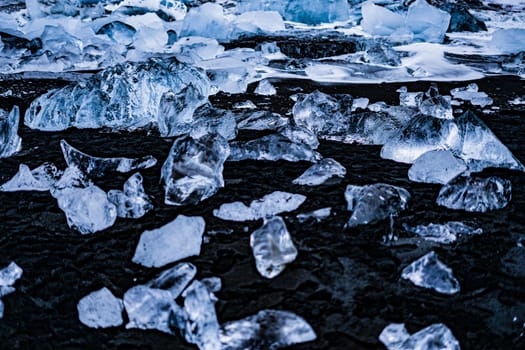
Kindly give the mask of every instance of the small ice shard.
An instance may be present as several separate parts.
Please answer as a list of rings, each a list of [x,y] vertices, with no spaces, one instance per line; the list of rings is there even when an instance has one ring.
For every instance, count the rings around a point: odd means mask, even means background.
[[[460,346],[459,343],[452,333],[445,325],[440,323],[431,325],[411,335],[407,331],[404,324],[391,324],[386,327],[379,336],[379,340],[385,345],[388,350],[418,350],[422,349],[435,350],[460,350]]]
[[[362,17],[361,26],[363,30],[373,35],[384,36],[389,36],[398,31],[405,26],[405,21],[402,15],[391,11],[381,6],[376,5],[371,1],[366,1],[361,5]]]
[[[442,187],[437,198],[437,204],[452,209],[464,210],[470,212],[484,212],[503,208],[508,204],[511,199],[512,186],[510,181],[508,180],[493,176],[486,178],[468,176],[458,176]]]
[[[290,140],[295,143],[304,144],[308,146],[313,150],[317,149],[319,145],[319,141],[316,135],[311,131],[305,127],[294,125],[288,124],[282,127],[277,130],[279,134],[283,135]]]
[[[136,32],[137,32],[135,28],[128,24],[124,23],[120,21],[114,21],[105,24],[99,28],[96,32],[96,34],[101,35],[106,35],[112,40],[116,43],[123,45],[129,45],[133,43]]]
[[[169,327],[169,319],[170,315],[177,306],[171,292],[167,290],[157,289],[140,285],[130,288],[124,295],[123,301],[128,316],[129,322],[126,326],[127,329],[133,328],[146,329],[156,329],[165,333],[174,334]]]
[[[469,235],[480,234],[484,231],[480,228],[475,228],[461,222],[450,221],[444,224],[436,224],[420,225],[413,227],[406,224],[403,224],[404,229],[408,232],[419,235],[423,239],[439,243],[448,244],[456,241],[459,235]]]
[[[306,144],[297,143],[280,134],[271,134],[257,139],[244,142],[238,141],[231,143],[231,154],[227,161],[238,161],[250,159],[257,160],[268,160],[273,161],[280,160],[284,160],[292,162],[305,161],[315,162],[321,159],[321,155]]]
[[[200,350],[222,350],[219,338],[219,326],[214,303],[210,294],[210,290],[201,282],[196,280],[183,292],[184,304],[183,308],[177,307],[170,320],[170,324],[179,329],[181,333],[188,342],[197,345]]]
[[[117,210],[117,216],[123,218],[140,218],[154,207],[150,198],[145,192],[142,184],[143,180],[139,172],[129,178],[124,184],[123,191],[117,190],[110,190],[108,193],[108,200],[116,206]]]
[[[254,92],[255,94],[268,96],[275,95],[276,95],[277,92],[274,86],[267,80],[261,80]]]
[[[449,26],[451,16],[450,14],[435,7],[430,5],[424,0],[417,0],[409,6],[405,21],[407,26],[414,34],[414,40],[429,42],[434,42],[441,43],[443,40]]]
[[[51,189],[54,184],[62,174],[52,163],[46,162],[31,171],[28,166],[21,164],[19,166],[19,171],[7,182],[0,186],[0,191],[8,192],[19,191],[47,191]]]
[[[83,324],[91,328],[106,328],[119,326],[123,324],[122,312],[124,307],[122,300],[115,297],[110,290],[104,287],[105,288],[93,292],[84,297],[78,302],[77,307],[79,319]]]
[[[525,28],[508,28],[506,29],[498,29],[492,33],[492,38],[489,45],[505,53],[517,53],[525,51]]]
[[[181,37],[192,36],[198,36],[210,38],[214,38],[218,40],[227,40],[230,38],[233,27],[232,26],[225,16],[223,7],[221,5],[213,3],[205,3],[200,6],[190,9],[183,20],[182,27],[180,34]]]
[[[237,127],[242,130],[274,130],[285,126],[289,124],[289,119],[284,117],[278,113],[274,113],[266,111],[259,111],[251,113],[244,113],[237,118],[238,122]]]
[[[422,101],[420,105],[419,104],[419,109],[422,114],[430,116],[441,119],[454,119],[451,103],[451,96],[446,96],[440,95],[436,87],[432,86],[427,93],[428,98]]]
[[[8,266],[0,270],[0,287],[9,287],[13,285],[17,280],[21,278],[23,271],[15,262],[11,262]]]
[[[487,94],[483,92],[479,92],[479,89],[476,83],[470,83],[467,87],[459,88],[455,88],[451,90],[451,93],[454,98],[462,100],[470,101],[471,104],[483,107],[490,105],[494,102]]]
[[[305,213],[298,214],[297,216],[297,220],[301,223],[303,223],[311,219],[316,220],[314,221],[319,222],[327,218],[331,215],[331,207],[326,207],[328,208],[323,208],[309,212]]]
[[[363,54],[362,59],[365,63],[369,63],[375,65],[389,66],[393,67],[397,67],[401,66],[401,57],[400,53],[394,50],[387,42],[381,41],[372,41],[367,47]]]
[[[280,274],[288,264],[294,261],[297,255],[297,250],[294,245],[291,237],[288,231],[284,221],[281,217],[276,216],[265,220],[264,225],[252,233],[250,237],[250,242],[258,271],[263,277],[271,279]]]
[[[298,194],[277,191],[264,196],[260,199],[252,201],[249,207],[241,202],[237,202],[222,204],[219,209],[213,210],[213,215],[224,220],[239,221],[257,220],[263,218],[271,217],[283,212],[295,211],[306,199],[306,196]]]
[[[399,98],[400,102],[400,106],[411,107],[419,108],[422,102],[424,97],[424,93],[422,92],[408,92],[407,86],[403,86],[396,91],[400,94]]]
[[[173,267],[162,272],[146,284],[147,287],[157,289],[168,290],[171,294],[173,299],[176,299],[183,291],[195,276],[197,272],[197,268],[192,264],[187,262],[177,264]]]
[[[175,220],[157,229],[143,232],[136,248],[132,261],[147,267],[160,267],[173,262],[192,256],[199,255],[200,251],[205,224],[203,217],[190,217],[179,214]]]
[[[409,280],[416,285],[420,287],[433,289],[440,293],[452,295],[460,291],[460,286],[458,281],[453,275],[452,270],[449,268],[439,260],[435,252],[432,251],[415,261],[411,264],[403,269],[401,278]]]
[[[408,176],[410,180],[416,182],[445,184],[460,174],[464,173],[468,168],[463,160],[456,157],[450,150],[435,150],[424,153],[414,161],[408,172]]]
[[[14,154],[21,150],[22,146],[22,139],[18,136],[19,120],[19,110],[18,106],[14,106],[9,113],[6,111],[0,108],[0,158],[4,158],[9,157]]]
[[[207,135],[199,139],[195,139],[189,136],[183,136],[176,139],[165,162],[162,167],[161,174],[161,180],[164,186],[165,192],[165,203],[171,205],[177,205],[196,204],[214,195],[220,188],[224,186],[223,171],[224,162],[230,154],[230,147],[225,139],[221,135]]]
[[[334,177],[344,178],[346,174],[346,168],[332,158],[326,158],[313,165],[309,168],[299,177],[292,181],[293,183],[299,185],[316,186],[322,184],[331,178]]]
[[[69,167],[76,167],[90,178],[101,178],[112,172],[118,172],[125,173],[140,169],[144,169],[152,167],[158,162],[153,156],[147,156],[140,158],[102,158],[91,156],[78,150],[69,144],[65,140],[61,140],[60,144],[66,162]]]
[[[301,343],[312,341],[316,339],[316,334],[310,325],[302,318],[291,312],[279,310],[261,310],[256,314],[240,320],[227,322],[221,326],[220,332],[221,350],[269,349],[275,349]]]
[[[405,210],[410,199],[410,193],[403,188],[381,183],[363,186],[348,185],[345,192],[345,198],[348,203],[347,209],[353,212],[347,224],[348,227],[354,227],[358,225],[368,224],[385,219],[389,217],[396,216],[402,211]]]
[[[168,21],[178,20],[182,20],[186,14],[187,8],[185,4],[189,1],[183,0],[127,0],[121,1],[109,0],[81,0],[85,3],[101,2],[110,3],[117,3],[115,6],[117,11],[122,8],[135,9],[141,14],[145,11],[154,12],[162,18]],[[111,8],[108,5],[107,8]]]

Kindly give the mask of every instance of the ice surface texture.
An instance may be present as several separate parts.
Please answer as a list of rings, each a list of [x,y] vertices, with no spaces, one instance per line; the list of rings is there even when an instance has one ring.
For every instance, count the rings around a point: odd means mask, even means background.
[[[83,324],[91,328],[103,328],[119,326],[123,324],[122,312],[124,307],[122,300],[115,297],[110,290],[105,287],[101,289],[93,292],[84,297],[78,302],[77,307],[79,319]]]
[[[32,170],[30,170],[28,166],[21,164],[19,166],[19,171],[7,182],[0,186],[0,191],[8,192],[19,191],[46,191],[50,190],[58,179],[63,174],[53,164],[47,162]]]
[[[15,105],[9,113],[6,111],[0,108],[0,158],[5,158],[10,156],[21,150],[22,144],[22,139],[18,136],[19,118],[19,108]]]
[[[403,324],[389,324],[380,334],[379,339],[386,347],[389,350],[418,350],[422,349],[431,350],[460,350],[460,346],[459,343],[450,330],[443,324],[440,323],[431,325],[411,335],[408,332]]]
[[[160,125],[170,125],[170,121],[160,111],[160,101],[164,94],[171,93],[176,94],[177,111],[182,115],[191,115],[197,107],[206,102],[210,87],[208,79],[202,71],[173,59],[151,59],[145,62],[129,62],[105,69],[85,81],[69,85],[61,89],[51,91],[37,98],[26,111],[24,123],[31,128],[49,131],[63,130],[70,127],[85,128],[94,128],[107,127],[120,130],[131,130],[153,124],[159,125],[162,136],[167,136],[176,131]]]
[[[139,172],[133,175],[125,182],[123,191],[117,190],[110,190],[108,193],[108,199],[117,207],[117,216],[123,218],[140,218],[154,207],[150,198],[145,192],[142,184],[143,180]]]
[[[329,158],[326,158],[313,165],[305,171],[302,175],[292,181],[294,184],[312,186],[316,186],[322,184],[331,178],[334,177],[344,178],[346,174],[346,169],[339,163],[333,159]]]

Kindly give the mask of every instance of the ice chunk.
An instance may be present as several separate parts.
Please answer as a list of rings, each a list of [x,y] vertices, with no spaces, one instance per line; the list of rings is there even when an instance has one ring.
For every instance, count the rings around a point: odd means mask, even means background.
[[[489,45],[505,53],[517,53],[525,50],[525,29],[521,28],[509,28],[507,29],[498,29],[492,33],[492,39]]]
[[[21,150],[21,145],[22,139],[17,135],[19,124],[19,110],[18,106],[14,106],[10,112],[8,113],[4,110],[0,108],[0,158],[4,158],[9,157],[14,154]]]
[[[332,0],[328,1],[324,0],[289,0],[286,6],[284,17],[288,20],[313,25],[323,23],[328,23],[338,21],[345,21],[349,19],[349,12],[350,8],[347,0]]]
[[[21,164],[19,166],[19,171],[7,182],[0,186],[0,191],[8,192],[17,191],[47,191],[51,189],[54,184],[62,174],[52,163],[46,162],[31,171],[28,166]]]
[[[348,227],[354,227],[358,225],[371,223],[385,219],[389,217],[396,216],[402,211],[405,210],[410,199],[410,193],[403,188],[381,183],[363,186],[348,185],[345,192],[345,198],[348,203],[347,209],[353,212],[347,224]]]
[[[220,134],[224,139],[229,140],[235,139],[237,135],[237,128],[235,115],[231,111],[222,109],[215,108],[209,104],[205,104],[197,109],[188,120],[178,124],[176,134],[180,134],[180,135],[189,133],[190,136],[195,139],[199,139],[210,134]]]
[[[355,98],[352,103],[351,111],[353,112],[357,110],[362,109],[362,110],[366,109],[369,103],[369,99],[367,98]]]
[[[476,105],[479,106],[484,107],[493,103],[493,101],[487,94],[483,92],[479,92],[479,89],[476,83],[470,83],[467,87],[459,88],[455,88],[451,90],[451,93],[454,98],[463,100],[470,101],[472,105]]]
[[[273,216],[283,212],[293,211],[299,207],[307,198],[303,195],[277,191],[264,196],[260,199],[252,201],[249,207],[241,202],[237,202],[222,204],[219,209],[213,210],[213,215],[224,220],[239,221],[257,220],[259,219]]]
[[[318,137],[311,131],[305,127],[294,125],[288,124],[282,127],[277,130],[279,134],[284,136],[293,142],[300,144],[304,144],[308,146],[313,150],[317,149],[319,145]]]
[[[309,168],[300,176],[293,181],[294,184],[312,186],[316,186],[322,184],[328,180],[333,177],[337,177],[344,178],[346,174],[346,168],[332,158],[326,158],[313,165]]]
[[[192,264],[187,262],[183,262],[178,264],[171,268],[162,272],[145,285],[150,288],[167,290],[171,292],[173,299],[176,299],[182,292],[195,276],[197,272],[197,268]]]
[[[165,190],[165,204],[176,205],[195,204],[212,196],[224,185],[223,172],[223,166],[230,153],[230,148],[226,140],[221,135],[207,135],[199,139],[194,139],[189,136],[182,136],[175,140],[168,156],[161,170],[161,181],[163,182]]]
[[[124,307],[122,300],[115,297],[110,290],[104,287],[104,288],[93,292],[84,297],[78,302],[77,307],[79,319],[83,324],[91,328],[106,328],[119,326],[123,324],[122,312]]]
[[[452,270],[440,261],[434,251],[432,251],[414,262],[402,270],[402,278],[410,280],[411,282],[420,287],[433,289],[440,293],[447,294],[454,294],[460,291],[460,287],[459,283],[452,273]]]
[[[408,176],[411,181],[426,183],[434,183],[443,184],[447,183],[454,178],[468,169],[464,161],[458,158],[449,150],[435,150],[424,153],[414,161],[408,172]]]
[[[238,102],[233,105],[233,108],[238,109],[255,109],[258,107],[250,100],[245,100],[247,101]]]
[[[97,30],[96,34],[101,35],[107,35],[110,39],[119,44],[124,45],[129,45],[133,43],[136,32],[137,32],[135,28],[128,24],[124,23],[120,21],[115,21],[104,24]]]
[[[469,235],[480,234],[484,231],[480,228],[475,228],[461,222],[450,221],[444,224],[438,224],[420,225],[412,227],[406,224],[403,224],[404,229],[408,232],[418,235],[426,240],[447,244],[454,242],[459,235]]]
[[[364,62],[369,63],[376,65],[390,66],[395,67],[401,66],[401,57],[400,53],[394,50],[387,42],[381,41],[372,41],[368,46],[363,54],[362,59]]]
[[[280,274],[288,264],[294,261],[297,255],[297,250],[294,245],[291,237],[282,218],[277,216],[265,220],[264,225],[252,233],[250,237],[250,241],[258,272],[264,277],[269,278],[273,278]]]
[[[254,92],[255,94],[268,96],[272,95],[276,95],[277,92],[274,86],[267,80],[262,80],[258,85]]]
[[[120,130],[131,130],[153,124],[167,124],[163,119],[167,117],[160,112],[160,100],[165,93],[171,92],[177,95],[183,91],[192,91],[194,99],[189,97],[183,99],[181,110],[192,111],[206,102],[210,87],[209,80],[203,72],[189,65],[179,62],[175,59],[150,59],[145,62],[129,62],[105,69],[85,81],[56,90],[52,90],[36,99],[26,111],[24,123],[31,128],[49,131],[63,130],[70,127],[85,128],[93,128],[108,127]],[[189,85],[198,90],[198,95],[188,87]]]
[[[313,219],[317,222],[319,222],[327,218],[331,215],[331,207],[326,207],[328,208],[323,208],[309,212],[305,213],[298,214],[297,216],[297,220],[301,223],[303,223],[311,219]]]
[[[396,91],[400,94],[399,98],[400,102],[400,106],[410,107],[414,107],[419,108],[422,102],[424,97],[424,93],[422,92],[408,92],[407,86],[403,86]]]
[[[238,123],[237,125],[238,129],[247,130],[274,130],[286,126],[289,122],[288,118],[286,118],[279,114],[266,111],[259,111],[255,112],[244,113],[238,117]]]
[[[227,161],[239,161],[248,159],[259,160],[286,160],[291,162],[306,161],[315,162],[321,158],[320,154],[316,152],[309,146],[305,144],[296,143],[284,136],[279,134],[272,134],[253,140],[244,142],[240,141],[230,143],[231,149],[231,154]]]
[[[171,324],[178,328],[189,343],[196,344],[200,350],[222,350],[219,338],[219,327],[214,304],[211,298],[209,289],[202,283],[196,280],[183,292],[184,304],[183,308],[178,307],[172,317]]]
[[[8,266],[0,270],[0,287],[9,287],[13,285],[17,280],[21,278],[23,271],[15,262],[11,262]]]
[[[221,350],[267,349],[275,349],[301,343],[312,341],[316,339],[316,334],[310,325],[302,318],[291,312],[279,310],[261,310],[256,314],[240,320],[227,322],[221,326],[220,332]]]
[[[417,0],[409,6],[406,18],[406,23],[408,27],[414,34],[414,39],[427,42],[442,42],[449,26],[451,16],[450,14],[435,7],[430,5],[424,0]]]
[[[233,24],[236,32],[234,36],[242,35],[244,33],[253,33],[257,34],[261,33],[272,33],[285,30],[285,24],[280,14],[274,11],[250,11],[243,13],[236,17]]]
[[[384,329],[379,338],[382,343],[386,346],[388,350],[416,350],[420,349],[437,350],[460,350],[460,346],[459,343],[452,333],[445,325],[440,323],[441,324],[434,324],[423,329],[418,332],[411,335],[407,332],[404,324],[391,324]]]
[[[431,95],[419,105],[420,112],[425,115],[432,116],[436,118],[445,119],[453,119],[453,112],[451,104],[451,100],[450,96],[444,96],[440,95],[435,87],[431,87],[428,94]]]
[[[466,176],[458,176],[442,187],[437,198],[437,204],[452,209],[458,209],[470,212],[483,212],[500,209],[505,207],[511,199],[511,181],[493,176],[486,178]]]
[[[363,3],[361,7],[362,17],[361,26],[363,30],[373,35],[384,36],[388,36],[393,34],[405,26],[404,17],[400,14],[391,11],[383,7],[376,5],[371,1],[368,1]]]
[[[173,334],[169,326],[169,317],[176,307],[174,299],[170,291],[142,286],[136,286],[129,289],[124,295],[123,301],[128,316],[129,322],[126,326],[127,329],[133,328],[146,329],[156,329],[166,333]]]
[[[108,199],[117,207],[117,216],[124,218],[140,218],[154,207],[150,198],[145,192],[142,184],[143,180],[139,172],[133,175],[125,182],[123,191],[117,190],[110,190],[108,193]]]
[[[138,264],[149,267],[160,267],[172,262],[174,262],[192,256],[200,254],[203,233],[205,227],[205,223],[203,217],[190,217],[179,214],[175,220],[157,229],[143,232],[138,243],[132,261]]]
[[[180,35],[181,37],[188,36],[198,36],[218,39],[219,40],[226,40],[231,36],[232,26],[226,18],[222,6],[214,3],[205,3],[200,6],[190,9],[184,19]]]
[[[379,336],[379,340],[385,345],[388,350],[397,350],[397,349],[401,350],[402,345],[410,336],[404,324],[392,323],[385,327]]]

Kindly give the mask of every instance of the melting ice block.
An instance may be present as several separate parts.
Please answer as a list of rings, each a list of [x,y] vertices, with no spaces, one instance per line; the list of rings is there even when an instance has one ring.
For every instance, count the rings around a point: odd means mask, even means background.
[[[230,154],[230,147],[225,139],[219,135],[207,135],[199,139],[195,139],[190,136],[182,136],[175,140],[168,156],[161,170],[161,181],[163,182],[165,191],[165,203],[171,205],[176,205],[195,204],[212,196],[224,185],[223,172],[224,163]]]
[[[456,157],[450,150],[435,150],[424,153],[414,161],[408,172],[408,176],[411,181],[426,183],[432,183],[445,184],[460,174],[465,172],[468,168],[463,160]]]
[[[415,40],[430,42],[442,42],[449,26],[451,16],[450,14],[435,7],[430,5],[424,0],[417,0],[409,6],[405,21],[409,29],[413,32]]]
[[[422,114],[442,119],[453,119],[453,112],[451,104],[451,97],[439,95],[436,88],[435,93],[431,94],[428,99],[423,100],[419,106],[419,109]],[[432,91],[432,87],[431,89],[428,91]]]
[[[140,158],[102,158],[91,156],[82,152],[68,144],[64,139],[60,143],[64,157],[68,166],[77,168],[89,177],[94,178],[101,178],[112,172],[118,172],[125,173],[139,169],[144,169],[152,167],[158,162],[153,156],[147,156]]]
[[[313,150],[317,149],[319,145],[319,141],[316,135],[311,131],[307,128],[295,125],[287,124],[277,130],[279,133],[295,143],[304,144],[308,146]]]
[[[236,138],[237,134],[237,129],[236,118],[232,111],[220,109],[213,107],[209,104],[205,104],[196,110],[193,116],[193,119],[189,125],[191,130],[189,132],[190,136],[196,140],[208,135],[217,134],[228,140],[232,140]]]
[[[286,192],[277,191],[266,195],[260,199],[253,201],[248,208],[243,202],[237,202],[222,204],[219,209],[213,210],[213,215],[224,220],[239,221],[257,220],[263,218],[274,216],[280,213],[285,212],[292,211],[298,208],[306,199],[304,195],[288,193]]]
[[[221,5],[213,3],[205,3],[200,6],[190,9],[184,19],[180,35],[181,37],[192,36],[198,36],[218,39],[219,40],[226,40],[230,38],[232,31],[232,26],[225,16],[223,8]]]
[[[269,278],[273,278],[280,274],[288,264],[294,261],[297,255],[297,250],[294,245],[292,239],[282,218],[278,216],[265,220],[262,227],[253,232],[250,237],[250,241],[258,272],[264,277]]]
[[[182,292],[195,276],[197,272],[197,268],[192,264],[187,262],[177,264],[173,267],[162,272],[146,284],[148,288],[167,290],[171,293],[173,299],[176,299]]]
[[[21,164],[19,166],[19,171],[7,182],[0,186],[0,191],[8,192],[19,191],[47,191],[51,189],[62,173],[51,163],[46,162],[31,171],[28,166]]]
[[[455,241],[459,235],[469,235],[480,234],[484,231],[480,228],[475,228],[472,226],[459,222],[451,221],[444,224],[437,224],[419,225],[414,227],[404,224],[403,226],[406,231],[418,235],[426,240],[447,244]]]
[[[450,330],[443,324],[440,323],[431,325],[411,335],[407,331],[404,324],[391,324],[386,327],[379,336],[379,340],[385,345],[388,350],[416,350],[420,349],[437,350],[460,350],[460,346],[459,343]]]
[[[93,292],[84,297],[78,302],[77,307],[79,319],[83,324],[91,328],[106,328],[119,326],[123,324],[122,312],[124,307],[122,300],[115,297],[110,290],[104,287],[105,288]]]
[[[410,280],[411,282],[420,287],[433,289],[440,293],[447,294],[454,294],[460,291],[460,286],[458,281],[453,275],[452,270],[440,261],[434,251],[432,251],[414,262],[405,268],[402,272],[402,278]]]
[[[180,214],[175,220],[157,229],[149,231],[145,231],[141,236],[134,255],[132,261],[147,267],[160,267],[172,262],[174,262],[192,256],[200,254],[203,232],[204,234],[205,223],[203,217],[188,217]]]
[[[505,207],[511,199],[512,186],[510,181],[508,180],[493,176],[486,178],[468,176],[458,176],[442,187],[437,198],[437,204],[452,209],[458,209],[470,212],[483,212],[500,209]]]
[[[316,334],[310,325],[302,318],[291,312],[279,310],[261,310],[256,314],[240,320],[227,322],[221,326],[220,332],[221,350],[267,349],[275,349],[300,343],[312,341],[316,339]]]
[[[10,156],[21,150],[21,145],[22,139],[17,135],[19,124],[19,108],[15,105],[9,113],[8,112],[0,108],[0,158],[5,158]]]
[[[403,188],[381,183],[363,186],[348,185],[345,192],[345,198],[348,203],[347,209],[353,212],[347,224],[348,227],[354,227],[358,225],[371,223],[385,219],[389,217],[396,216],[402,211],[406,209],[411,194]]]
[[[116,43],[123,45],[129,45],[133,43],[137,30],[129,24],[124,23],[120,21],[113,21],[103,25],[97,30],[96,34],[101,35],[106,35],[112,40]]]
[[[294,184],[302,185],[313,186],[321,185],[329,179],[333,177],[338,177],[343,178],[346,174],[346,168],[332,158],[326,158],[313,165],[309,168],[300,176],[293,181]]]
[[[110,190],[108,193],[108,199],[117,207],[117,216],[124,218],[140,218],[154,207],[150,198],[145,192],[142,184],[143,180],[139,172],[129,178],[124,184],[123,191],[117,190]]]

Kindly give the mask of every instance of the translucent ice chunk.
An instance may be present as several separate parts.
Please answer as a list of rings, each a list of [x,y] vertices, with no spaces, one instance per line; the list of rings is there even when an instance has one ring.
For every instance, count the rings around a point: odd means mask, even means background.
[[[408,90],[405,85],[397,90],[398,93],[399,91],[400,97],[399,95],[400,105],[402,106],[419,108],[422,102],[424,97],[424,93],[422,92],[408,92]]]
[[[476,83],[472,83],[467,86],[468,87],[458,88],[451,89],[451,93],[454,98],[463,100],[470,101],[472,105],[476,105],[479,106],[484,107],[493,103],[493,101],[485,92],[480,92],[478,87]]]
[[[0,191],[8,192],[17,191],[47,191],[51,189],[54,184],[62,174],[52,163],[46,162],[31,171],[28,166],[21,164],[19,166],[19,171],[7,182],[0,186]]]
[[[260,95],[270,96],[271,95],[275,95],[277,92],[274,86],[267,80],[262,80],[258,85],[255,90],[254,93]]]
[[[117,207],[117,216],[124,218],[140,218],[154,207],[150,198],[145,192],[142,184],[143,180],[139,172],[133,175],[125,182],[123,191],[117,190],[110,190],[108,193],[108,199]]]
[[[132,261],[138,264],[149,267],[160,267],[173,262],[192,256],[200,254],[203,233],[205,227],[205,223],[203,217],[188,217],[180,214],[175,220],[157,229],[143,232],[138,243]]]
[[[452,273],[452,270],[440,261],[434,251],[432,251],[414,262],[402,270],[402,278],[410,280],[411,282],[420,287],[433,289],[440,293],[447,294],[454,294],[460,291],[460,287],[459,283]]]
[[[423,329],[418,332],[411,335],[407,332],[404,324],[389,324],[382,332],[379,338],[382,343],[386,346],[388,350],[416,350],[420,349],[437,350],[460,350],[460,346],[459,343],[448,328],[443,324],[434,324]]]
[[[136,29],[129,25],[120,21],[114,21],[105,24],[98,29],[96,34],[103,35],[107,35],[110,39],[119,44],[124,45],[129,45],[133,43],[136,31]]]
[[[453,112],[451,104],[451,100],[450,96],[435,95],[430,97],[422,102],[419,106],[420,111],[422,114],[442,119],[453,119]]]
[[[126,326],[127,329],[133,328],[146,329],[156,329],[163,332],[173,334],[169,326],[169,319],[170,315],[176,307],[175,301],[170,291],[142,286],[136,286],[129,289],[124,295],[123,301],[128,316],[129,322]]]
[[[435,150],[424,153],[414,161],[408,172],[408,176],[411,181],[426,183],[436,183],[443,184],[447,183],[454,178],[468,169],[464,161],[458,158],[449,150]]]
[[[302,318],[291,312],[279,310],[261,310],[256,314],[240,320],[227,322],[221,326],[220,332],[221,350],[267,349],[275,349],[288,346],[295,344],[312,341],[316,339],[316,334],[310,325]]]
[[[2,269],[0,269],[0,287],[6,287],[11,286],[20,278],[21,278],[23,271],[15,262],[11,262],[8,266]]]
[[[192,264],[187,262],[183,262],[178,264],[171,268],[162,272],[145,285],[150,288],[167,290],[171,292],[173,299],[176,299],[182,292],[195,276],[197,272],[197,268]]]
[[[207,135],[199,139],[194,139],[189,136],[182,136],[175,140],[168,156],[162,168],[161,177],[165,190],[165,204],[176,205],[195,204],[215,194],[220,188],[224,186],[223,171],[223,166],[230,153],[230,147],[224,138],[219,135]]]
[[[469,12],[468,5],[465,5],[457,3],[450,3],[448,2],[439,4],[439,8],[447,12],[451,15],[450,23],[447,32],[470,32],[487,31],[487,28],[484,22],[474,16]]]
[[[124,307],[122,300],[115,297],[110,290],[105,287],[101,289],[93,292],[84,297],[78,302],[77,307],[79,320],[85,325],[91,328],[106,328],[119,326],[123,324],[122,312]]]
[[[480,228],[475,228],[461,222],[450,221],[444,224],[439,224],[419,225],[414,227],[404,224],[403,226],[406,231],[418,235],[426,240],[447,244],[454,242],[459,235],[467,235],[480,234],[484,231]]]
[[[239,221],[257,220],[261,218],[271,217],[280,213],[285,212],[292,211],[298,208],[307,198],[303,195],[277,191],[266,195],[260,199],[252,201],[249,207],[241,202],[237,202],[222,204],[219,209],[213,210],[213,215],[224,220]]]
[[[158,161],[152,156],[147,156],[140,158],[102,158],[91,156],[78,150],[70,145],[65,140],[61,140],[60,144],[66,162],[69,167],[75,167],[91,178],[101,178],[112,172],[117,172],[126,173],[131,171],[153,167]]]
[[[299,177],[292,181],[295,184],[301,185],[314,186],[321,185],[329,179],[333,177],[337,177],[344,178],[346,174],[346,168],[332,158],[326,158],[313,165],[309,168]]]
[[[228,20],[225,17],[223,8],[219,4],[211,3],[205,3],[200,6],[190,9],[184,19],[180,36],[198,36],[218,39],[219,40],[226,40],[231,36],[232,27]]]
[[[118,2],[117,8],[122,7],[134,7],[154,12],[161,12],[176,20],[182,20],[186,13],[187,9],[184,1],[174,0],[125,0],[120,2],[113,0],[104,0],[105,2],[109,2],[113,3]],[[92,2],[95,0],[86,0]]]
[[[319,141],[316,135],[306,127],[299,126],[295,125],[288,124],[282,127],[277,130],[279,133],[295,143],[308,145],[313,150],[317,149],[319,145]]]
[[[442,42],[449,26],[451,16],[450,14],[435,7],[430,5],[424,0],[417,0],[409,6],[406,18],[406,23],[408,27],[414,34],[414,39],[427,42]]]
[[[404,324],[392,323],[385,327],[379,336],[379,340],[385,345],[388,350],[401,349],[401,346],[410,336]]]
[[[397,214],[406,209],[410,196],[409,192],[403,188],[381,183],[363,186],[348,185],[345,192],[345,198],[348,203],[347,209],[353,212],[347,224],[348,227],[354,227],[358,225],[367,224],[386,219],[386,218],[399,215]]]
[[[19,108],[15,105],[9,113],[8,112],[0,108],[0,158],[5,158],[10,156],[21,150],[21,145],[22,139],[17,135],[19,124]]]
[[[286,126],[289,122],[288,118],[286,118],[279,114],[266,111],[258,111],[256,112],[252,112],[244,113],[238,117],[238,128],[242,130],[274,130]]]
[[[459,176],[454,179],[442,187],[437,198],[437,204],[452,209],[458,209],[470,212],[483,212],[500,209],[505,207],[511,199],[511,181],[493,176],[486,178],[467,176]]]
[[[521,28],[509,28],[507,29],[499,29],[492,33],[492,39],[489,45],[505,53],[517,53],[525,50],[525,29]]]
[[[297,255],[297,250],[294,245],[283,219],[279,217],[273,217],[264,221],[263,226],[252,233],[250,237],[250,241],[258,272],[264,277],[269,278],[273,278],[280,274],[288,264],[294,261]]]
[[[297,216],[297,220],[301,223],[308,221],[308,220],[313,219],[317,222],[319,222],[327,218],[331,215],[331,207],[326,207],[328,208],[323,208],[309,212],[305,213],[298,214]]]
[[[361,23],[363,30],[373,35],[384,36],[388,36],[392,34],[405,26],[404,19],[402,15],[393,12],[381,6],[375,5],[371,0],[363,3],[361,8],[363,19]]]

